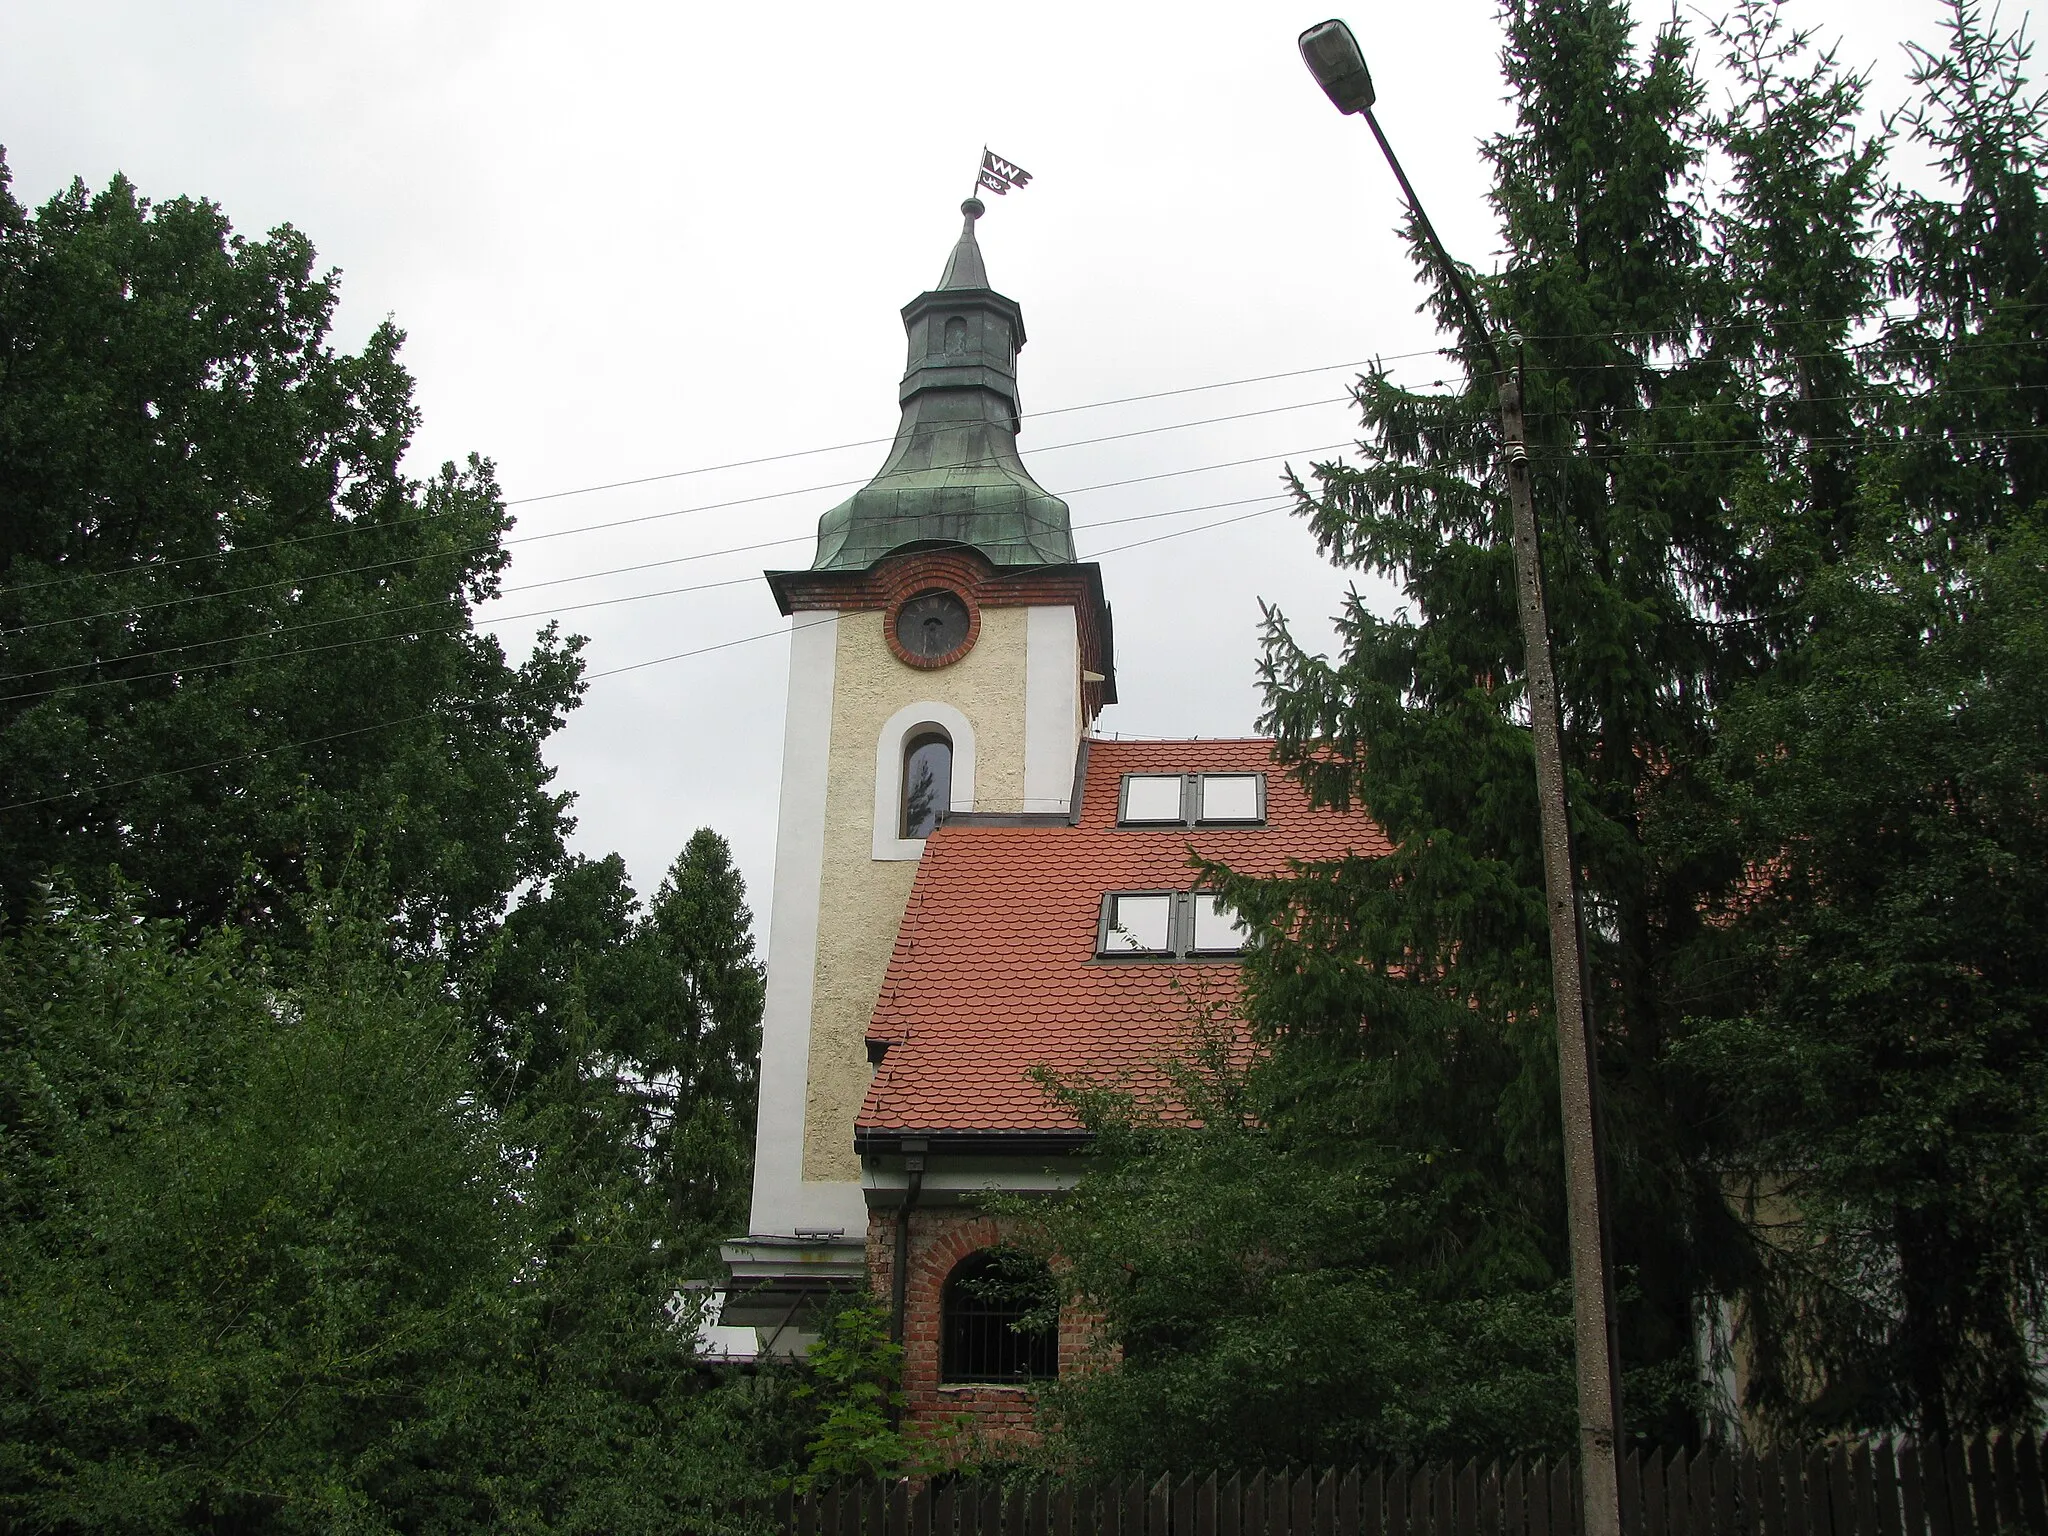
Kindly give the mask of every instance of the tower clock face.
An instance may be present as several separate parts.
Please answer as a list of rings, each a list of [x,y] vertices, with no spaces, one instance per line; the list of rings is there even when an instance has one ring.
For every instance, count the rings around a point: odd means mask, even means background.
[[[952,591],[935,590],[919,594],[905,601],[898,612],[895,623],[896,639],[907,655],[928,659],[937,659],[959,650],[969,636],[970,616],[965,602]]]

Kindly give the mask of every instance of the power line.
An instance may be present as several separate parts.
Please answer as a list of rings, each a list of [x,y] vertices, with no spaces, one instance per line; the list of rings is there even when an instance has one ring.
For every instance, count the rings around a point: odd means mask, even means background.
[[[144,604],[126,605],[85,614],[45,620],[0,631],[0,637],[29,633],[61,625],[154,612],[186,604],[285,588],[303,587],[310,582],[360,574],[478,551],[636,525],[870,483],[868,476],[858,479],[825,483],[568,528],[499,541],[492,541],[288,577],[213,592],[189,593]],[[1060,494],[1072,496],[1175,476],[1244,466],[1294,454],[1326,451],[1335,444],[1262,454],[1250,458],[1073,488]],[[1272,413],[1260,410],[1211,419],[1200,423],[1177,423],[1089,441],[1098,442],[1145,436],[1193,425],[1208,425]],[[950,467],[963,469],[997,466],[1002,459],[988,459]],[[1300,409],[1329,400],[1284,409]]]
[[[200,561],[220,560],[359,533],[386,532],[438,519],[447,514],[437,512],[377,523],[357,522],[289,538],[141,564],[114,571],[86,572],[0,588],[1,597],[90,581],[110,582],[134,574],[164,571]],[[1402,353],[1378,355],[1370,359],[1264,374],[1090,402],[1025,414],[1023,420],[1116,406],[1314,374],[1430,356],[1449,356],[1454,349],[1448,345]],[[524,505],[738,468],[755,466],[896,441],[893,435],[680,470],[503,500],[501,506]],[[1032,450],[1039,453],[1230,421],[1257,415],[1309,408],[1320,403],[1344,403],[1340,400],[1306,402],[1254,412],[1247,412],[1050,445]],[[654,518],[683,515],[864,483],[856,479],[654,514]],[[1528,340],[1535,343],[1574,340],[1623,340],[1663,335],[1662,330],[1642,329],[1529,335]],[[496,541],[500,547],[622,526],[649,519],[635,518],[516,536]],[[1638,361],[1590,363],[1538,362],[1534,371],[1567,373],[1655,367]],[[475,544],[384,563],[313,573],[304,579],[363,572],[441,555],[467,553],[494,547],[490,544]],[[1945,348],[1949,354],[1973,350],[2039,347],[2039,339],[2024,338],[2011,341],[1956,342]],[[1824,360],[1882,344],[1882,337],[1824,352],[1779,354],[1779,361]],[[1689,334],[1696,336],[1764,329],[1770,322],[1758,321],[1731,322],[1695,327]],[[44,623],[82,622],[131,610],[121,610],[49,621]],[[195,600],[261,590],[260,585],[177,600]],[[2006,304],[2004,310],[2044,307],[2038,305]],[[40,626],[24,626],[5,633],[21,633]],[[1645,409],[1639,406],[1602,407],[1606,409]],[[1997,392],[2002,386],[1984,386],[1985,392]],[[291,581],[281,581],[272,585],[290,585]],[[1573,413],[1537,413],[1557,416]]]
[[[217,560],[324,540],[358,532],[387,531],[437,519],[445,514],[437,512],[379,523],[355,523],[289,538],[142,564],[115,572],[86,572],[0,588],[0,597],[85,581],[102,580],[137,571],[155,572],[207,560]],[[502,506],[517,506],[686,477],[892,443],[898,434],[797,450],[746,460],[698,466],[652,475],[503,500]],[[1030,420],[1365,366],[1369,362],[1388,362],[1438,354],[1440,348],[1376,358],[1217,381],[1174,389],[1106,399],[1022,414],[1019,420]],[[1040,452],[1081,444],[1067,443],[1032,450]],[[950,429],[951,423],[924,429],[934,433]]]
[[[317,737],[233,755],[197,764],[184,765],[23,801],[0,804],[0,812],[21,810],[161,779],[195,773],[400,726],[440,716],[440,711],[430,710]],[[831,620],[820,619],[772,629],[601,672],[583,674],[585,682],[715,652],[792,632]],[[1276,510],[1292,503],[1280,503],[1273,508],[1098,552],[1094,558],[1151,543],[1208,531]]]
[[[760,578],[751,574],[743,577],[564,605],[534,612],[465,618],[462,622],[425,628],[411,626],[376,635],[290,649],[265,655],[233,657],[211,662],[181,663],[155,671],[50,686],[0,696],[0,704],[32,700],[233,667],[278,664],[314,654],[558,616],[562,614],[752,584]],[[343,615],[299,625],[253,631],[130,654],[104,661],[91,659],[8,676],[10,683],[94,666],[130,663],[199,648],[255,640],[447,606],[443,600],[368,613]],[[1258,496],[1079,524],[1076,531],[1186,515],[1271,500],[1271,492]],[[639,565],[562,580],[580,580],[807,541],[810,533]],[[1293,503],[1286,500],[1262,509],[1258,515]],[[1114,553],[1137,545],[1124,545],[1103,553]]]
[[[505,500],[505,506],[524,505],[728,470],[756,466],[833,452],[893,443],[899,434],[775,454],[758,458],[690,468]],[[1137,403],[1226,388],[1360,367],[1373,362],[1407,360],[1415,357],[1437,355],[1439,348],[1422,351],[1178,388],[1020,414],[1020,421],[1132,403]],[[932,431],[948,430],[949,424],[932,427]]]

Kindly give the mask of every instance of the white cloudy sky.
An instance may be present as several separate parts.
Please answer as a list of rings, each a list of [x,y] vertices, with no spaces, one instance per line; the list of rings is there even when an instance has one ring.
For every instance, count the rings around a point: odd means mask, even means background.
[[[1021,369],[1027,421],[1023,445],[1040,482],[1069,498],[1084,559],[1100,553],[1116,620],[1121,697],[1102,729],[1156,735],[1246,734],[1256,718],[1255,632],[1263,599],[1321,638],[1346,578],[1320,564],[1299,524],[1277,512],[1115,553],[1114,547],[1256,511],[1281,473],[1349,437],[1341,385],[1362,359],[1424,353],[1432,344],[1394,228],[1395,190],[1363,129],[1330,110],[1298,62],[1294,34],[1324,13],[1262,3],[720,4],[601,0],[0,0],[0,133],[24,201],[123,170],[150,196],[205,195],[250,233],[292,221],[345,276],[338,340],[352,346],[387,313],[403,324],[425,418],[416,465],[482,451],[515,500],[652,475],[640,486],[521,502],[507,616],[724,581],[722,588],[565,611],[596,673],[756,635],[769,637],[597,680],[550,756],[578,798],[580,848],[621,851],[648,890],[695,826],[711,824],[732,839],[760,909],[771,865],[787,645],[760,569],[807,563],[815,518],[879,465],[903,360],[898,308],[938,276],[983,142],[1035,173],[1030,189],[992,204],[980,232],[993,284],[1023,304],[1030,338]],[[1489,0],[1374,1],[1348,11],[1376,73],[1382,118],[1452,250],[1481,263],[1492,248],[1476,141],[1508,126]],[[1874,71],[1874,106],[1901,96],[1902,40],[1936,35],[1937,0],[1790,0],[1790,13]],[[782,538],[782,547],[622,570]],[[1395,366],[1426,383],[1443,365],[1423,354]],[[516,652],[535,625],[515,618],[500,629]],[[686,472],[802,452],[750,468]]]

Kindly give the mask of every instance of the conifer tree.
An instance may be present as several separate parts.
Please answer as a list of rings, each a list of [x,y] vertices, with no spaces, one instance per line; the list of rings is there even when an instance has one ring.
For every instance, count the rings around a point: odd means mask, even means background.
[[[2028,1419],[2022,1343],[2040,1329],[2039,1105],[2044,1043],[2038,946],[2020,915],[2042,906],[2039,530],[2040,108],[2020,84],[2021,51],[1957,4],[1946,48],[1921,55],[1914,132],[1942,158],[1949,196],[1909,197],[1884,182],[1886,140],[1863,133],[1863,82],[1760,2],[1709,28],[1727,95],[1701,87],[1692,43],[1674,22],[1637,46],[1615,0],[1512,0],[1502,9],[1517,128],[1487,145],[1505,259],[1474,287],[1523,367],[1605,1094],[1628,1429],[1666,1443],[1736,1426],[1707,1412],[1697,1329],[1729,1303],[1742,1326],[1748,1432],[1796,1437],[1833,1427],[1979,1427]],[[1400,612],[1347,604],[1335,661],[1306,654],[1273,614],[1264,669],[1279,754],[1324,803],[1362,805],[1394,840],[1392,856],[1307,866],[1278,881],[1220,880],[1262,938],[1247,962],[1248,1018],[1266,1048],[1227,1115],[1200,1092],[1164,1118],[1085,1096],[1106,1155],[1049,1231],[1076,1255],[1071,1273],[1127,1347],[1123,1380],[1061,1389],[1070,1442],[1098,1459],[1130,1458],[1148,1417],[1238,1460],[1301,1453],[1301,1424],[1336,1424],[1334,1377],[1311,1368],[1253,1386],[1250,1365],[1308,1347],[1330,1369],[1388,1373],[1433,1422],[1368,1411],[1333,1432],[1360,1452],[1495,1453],[1562,1441],[1570,1383],[1522,1372],[1520,1348],[1563,1315],[1565,1260],[1547,938],[1505,498],[1483,352],[1462,337],[1471,385],[1450,393],[1407,390],[1376,370],[1357,389],[1366,432],[1354,462],[1315,465],[1300,506],[1329,557],[1399,584]],[[1409,229],[1439,319],[1455,334],[1453,297]],[[1370,1326],[1322,1303],[1350,1288]],[[1490,1383],[1519,1382],[1509,1429]]]
[[[2038,1422],[2032,1342],[2041,1335],[2048,1240],[2039,1205],[2048,1063],[2048,976],[2037,916],[2048,903],[2048,830],[2039,789],[2048,773],[2048,585],[2043,523],[2042,385],[2048,382],[2048,230],[2040,203],[2048,111],[2025,84],[2026,49],[1961,2],[1950,8],[1945,47],[1915,51],[1919,100],[1905,121],[1947,180],[1938,194],[1893,192],[1885,209],[1893,313],[1867,350],[1876,380],[1855,493],[1831,553],[1787,599],[1779,629],[1798,641],[1724,708],[1711,772],[1723,802],[1715,826],[1750,875],[1730,910],[1725,957],[1737,979],[1681,1058],[1724,1111],[1714,1154],[1759,1205],[1755,1272],[1743,1289],[1752,1404],[1792,1433],[1904,1427],[1935,1435]]]

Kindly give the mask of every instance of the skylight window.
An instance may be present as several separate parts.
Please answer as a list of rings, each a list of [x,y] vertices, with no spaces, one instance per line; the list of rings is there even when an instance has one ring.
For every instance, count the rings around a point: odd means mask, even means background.
[[[1112,892],[1103,898],[1099,920],[1097,954],[1106,958],[1182,958],[1236,956],[1247,947],[1247,933],[1238,917],[1215,892]]]
[[[1266,821],[1265,774],[1250,773],[1162,774],[1128,774],[1122,778],[1117,823],[1125,827],[1260,826]]]
[[[1108,954],[1168,954],[1172,952],[1175,897],[1169,893],[1112,894],[1107,900],[1100,946],[1101,952]]]
[[[1197,820],[1203,823],[1257,823],[1264,819],[1263,774],[1248,773],[1244,774],[1206,774],[1199,777]]]
[[[1184,823],[1183,796],[1185,782],[1184,775],[1133,775],[1124,777],[1119,821],[1127,825],[1158,824],[1180,824]]]
[[[1196,892],[1190,896],[1191,931],[1190,953],[1207,955],[1241,953],[1245,946],[1246,932],[1241,921],[1216,893]]]

